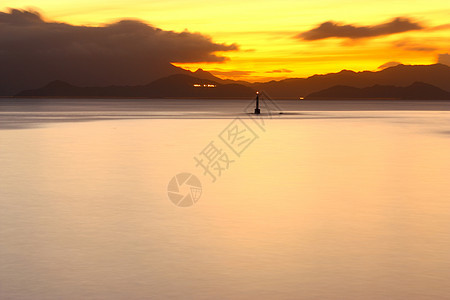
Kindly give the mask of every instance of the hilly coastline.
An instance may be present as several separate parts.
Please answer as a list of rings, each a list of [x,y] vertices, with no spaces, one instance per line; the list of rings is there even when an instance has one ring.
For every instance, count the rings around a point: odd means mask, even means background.
[[[155,80],[147,84],[131,86],[124,85],[83,87],[57,80],[50,83],[40,88],[25,90],[14,96],[19,97],[108,97],[125,98],[129,97],[152,98],[252,98],[257,90],[264,91],[274,99],[297,99],[301,98],[312,99],[393,99],[450,100],[450,67],[442,64],[433,65],[399,65],[379,71],[369,71],[357,72],[346,70],[336,73],[321,75],[316,75],[306,78],[294,78],[262,83],[254,83],[221,79],[206,71],[200,70],[186,74],[177,74]]]

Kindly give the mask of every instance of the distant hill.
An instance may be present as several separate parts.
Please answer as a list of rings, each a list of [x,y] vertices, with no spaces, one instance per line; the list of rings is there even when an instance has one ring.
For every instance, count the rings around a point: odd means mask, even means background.
[[[128,97],[167,98],[171,97],[180,98],[224,98],[253,97],[256,90],[264,91],[273,98],[282,99],[297,99],[334,87],[330,92],[339,95],[349,94],[359,98],[391,98],[402,99],[408,94],[400,87],[408,87],[408,91],[413,91],[412,85],[416,82],[433,86],[446,92],[450,92],[450,67],[442,64],[432,65],[399,65],[374,72],[370,71],[356,72],[347,70],[323,75],[316,75],[306,78],[294,78],[263,83],[250,83],[241,81],[223,80],[206,71],[199,69],[194,72],[183,70],[182,74],[177,74],[162,78],[145,85],[128,86],[124,85],[118,85],[103,87],[81,87],[61,81],[55,81],[41,88],[22,91],[16,95],[20,97],[30,96],[77,97]],[[445,95],[440,92],[432,91],[421,93],[421,89],[411,94],[411,99],[417,99],[421,94],[420,99],[446,99]],[[214,85],[214,88],[203,87],[204,84]],[[331,93],[320,97],[334,97]],[[202,87],[194,87],[194,84],[200,84]],[[357,89],[364,89],[357,93]],[[365,89],[369,86],[371,90]],[[418,84],[414,85],[418,89]]]
[[[399,65],[375,72],[369,71],[357,72],[346,70],[342,70],[341,72],[322,75],[316,75],[306,78],[294,78],[263,83],[256,83],[249,85],[255,89],[265,91],[271,96],[275,98],[294,98],[303,97],[312,93],[326,89],[335,86],[345,86],[361,88],[377,85],[406,86],[413,84],[415,82],[422,82],[432,85],[449,92],[450,90],[450,67],[442,64],[435,64],[431,65]]]
[[[364,88],[359,88],[339,85],[328,88],[321,91],[312,93],[305,98],[308,99],[393,99],[416,100],[450,100],[450,93],[432,85],[420,82],[416,82],[406,87],[401,87],[381,85],[376,85]]]
[[[38,89],[26,90],[21,92],[16,95],[18,97],[132,97],[155,98],[232,98],[253,97],[256,92],[252,88],[238,84],[222,84],[214,81],[181,74],[176,74],[156,80],[146,85],[130,86],[87,87],[81,87],[72,85],[62,81],[54,81]]]

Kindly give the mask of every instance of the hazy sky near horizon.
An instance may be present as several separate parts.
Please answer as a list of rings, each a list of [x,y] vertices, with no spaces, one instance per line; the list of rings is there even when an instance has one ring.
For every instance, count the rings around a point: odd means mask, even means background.
[[[122,0],[3,0],[0,11],[5,11],[9,8],[27,9],[31,8],[40,12],[46,20],[68,23],[78,25],[100,26],[122,19],[138,19],[164,30],[198,32],[211,38],[213,42],[226,45],[237,44],[240,49],[217,54],[229,58],[223,62],[173,62],[178,66],[190,69],[202,68],[222,77],[249,80],[264,80],[272,78],[301,77],[321,73],[335,72],[342,69],[363,70],[376,70],[378,66],[394,61],[406,64],[429,64],[437,62],[438,54],[450,53],[450,2],[446,0],[411,1],[407,0],[381,0],[370,2],[365,1],[331,0],[314,1],[282,0],[257,1],[177,0],[154,1],[144,0],[127,1]]]

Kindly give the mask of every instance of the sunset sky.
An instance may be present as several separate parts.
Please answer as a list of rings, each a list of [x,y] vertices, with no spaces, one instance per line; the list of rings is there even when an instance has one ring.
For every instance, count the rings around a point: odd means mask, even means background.
[[[353,1],[341,0],[303,1],[299,0],[242,1],[232,0],[223,1],[211,0],[166,0],[162,1],[142,0],[129,1],[121,0],[2,0],[0,11],[6,11],[10,8],[38,10],[47,21],[63,22],[78,25],[101,26],[123,19],[138,19],[166,31],[181,32],[185,30],[209,36],[214,43],[230,45],[236,44],[238,49],[217,54],[228,59],[222,62],[172,62],[176,65],[192,70],[203,68],[223,78],[263,81],[274,78],[303,77],[319,73],[337,72],[343,69],[360,70],[376,70],[379,66],[392,61],[408,64],[431,64],[437,62],[438,54],[450,53],[450,2],[446,0],[403,0]]]

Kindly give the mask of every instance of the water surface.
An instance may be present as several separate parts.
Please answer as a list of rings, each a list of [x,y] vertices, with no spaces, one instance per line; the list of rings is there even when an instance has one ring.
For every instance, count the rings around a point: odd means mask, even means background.
[[[244,111],[249,101],[197,100],[95,100],[2,100],[0,106],[0,262],[0,299],[448,299],[450,295],[450,184],[450,111],[447,102],[402,101],[397,103],[359,101],[327,102],[280,101],[283,114],[275,111],[260,124]],[[194,206],[181,208],[168,199],[167,186],[172,177],[181,172],[190,172],[201,180],[202,196]],[[212,142],[235,161],[214,182],[193,160]],[[237,157],[219,137],[238,116],[258,137]]]

